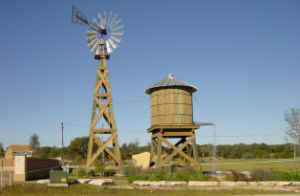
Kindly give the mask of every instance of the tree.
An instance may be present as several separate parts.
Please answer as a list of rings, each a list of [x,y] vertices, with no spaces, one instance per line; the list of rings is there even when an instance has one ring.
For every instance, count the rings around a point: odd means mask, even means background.
[[[30,137],[29,144],[33,149],[36,149],[40,147],[39,136],[35,133]]]
[[[300,144],[300,109],[298,108],[291,108],[290,110],[285,113],[285,121],[286,121],[288,126],[287,127],[286,133],[287,135],[294,143],[295,144]],[[294,145],[294,159],[296,156],[296,146]]]
[[[86,159],[87,157],[88,145],[89,141],[89,137],[79,137],[75,138],[75,139],[71,141],[70,146],[69,144],[68,148],[70,152],[70,153],[80,155],[80,156],[82,159]]]
[[[3,145],[0,141],[0,157],[3,157],[4,155],[4,150]]]
[[[296,143],[299,144],[300,144],[300,109],[292,108],[287,112],[285,114],[285,121],[287,122],[288,126],[286,132],[287,136]]]

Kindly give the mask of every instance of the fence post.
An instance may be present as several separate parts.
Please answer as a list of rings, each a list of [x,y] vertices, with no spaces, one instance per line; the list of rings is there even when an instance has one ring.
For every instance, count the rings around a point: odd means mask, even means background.
[[[3,171],[0,171],[0,188],[4,187],[3,186],[2,182],[3,184],[2,180],[2,177]]]
[[[12,183],[12,172],[9,172],[9,184],[11,187]]]

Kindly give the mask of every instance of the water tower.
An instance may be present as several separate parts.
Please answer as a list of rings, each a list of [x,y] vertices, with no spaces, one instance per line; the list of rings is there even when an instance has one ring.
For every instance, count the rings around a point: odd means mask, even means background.
[[[197,157],[196,139],[195,130],[201,126],[193,121],[193,103],[192,94],[197,91],[196,87],[186,82],[178,80],[170,73],[166,78],[156,83],[144,91],[150,95],[151,105],[151,126],[148,130],[151,135],[151,163],[154,167],[159,168],[173,160],[175,158],[185,164],[191,164],[196,167],[200,167]],[[171,138],[178,141],[171,142]]]

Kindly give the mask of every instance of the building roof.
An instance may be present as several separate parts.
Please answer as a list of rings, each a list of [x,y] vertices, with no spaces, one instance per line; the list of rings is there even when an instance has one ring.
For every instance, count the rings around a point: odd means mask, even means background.
[[[153,90],[164,87],[184,87],[189,89],[193,92],[194,92],[198,90],[195,86],[188,83],[187,82],[176,79],[172,74],[169,74],[167,77],[160,81],[154,84],[150,87],[145,90],[145,91],[147,94],[151,94]]]
[[[13,152],[22,152],[31,151],[32,149],[33,148],[29,145],[11,145],[6,149],[9,150],[9,149]]]

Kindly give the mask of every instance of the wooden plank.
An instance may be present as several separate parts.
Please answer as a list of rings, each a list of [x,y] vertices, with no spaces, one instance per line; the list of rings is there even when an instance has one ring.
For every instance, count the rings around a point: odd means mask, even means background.
[[[95,134],[110,134],[114,131],[112,129],[108,128],[100,128],[102,129],[98,128],[100,129],[94,128],[93,131]]]
[[[171,137],[177,136],[181,136],[179,137],[186,136],[191,136],[194,134],[191,132],[165,132],[161,135],[163,135],[163,137],[173,136]]]
[[[163,124],[159,125],[154,125],[147,129],[149,133],[150,132],[155,131],[155,130],[163,128],[163,129],[176,130],[184,130],[191,131],[192,129],[196,129],[200,128],[200,125],[194,124],[177,124],[179,125],[173,124]]]

